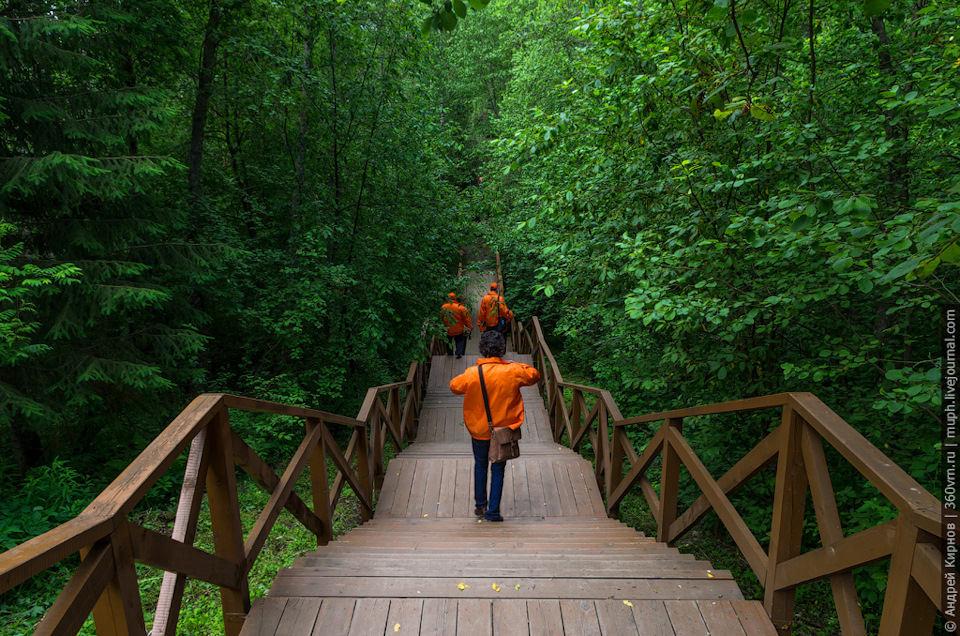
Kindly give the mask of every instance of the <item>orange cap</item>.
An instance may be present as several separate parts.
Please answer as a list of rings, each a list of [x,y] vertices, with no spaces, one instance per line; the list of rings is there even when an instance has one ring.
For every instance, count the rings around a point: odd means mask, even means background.
[[[456,294],[452,292],[450,294],[449,292],[449,297],[452,298],[456,298]]]
[[[498,287],[497,283],[492,283],[490,287],[491,290],[496,290]]]

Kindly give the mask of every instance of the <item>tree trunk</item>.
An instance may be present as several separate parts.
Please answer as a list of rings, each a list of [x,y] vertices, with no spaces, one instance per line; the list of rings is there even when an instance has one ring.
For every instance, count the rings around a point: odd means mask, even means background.
[[[191,201],[193,225],[194,232],[199,228],[199,201],[201,194],[201,168],[203,156],[203,146],[210,99],[212,95],[216,63],[216,53],[222,36],[218,31],[223,15],[219,0],[211,0],[209,15],[201,50],[197,93],[192,118],[192,126],[188,162],[188,189]]]

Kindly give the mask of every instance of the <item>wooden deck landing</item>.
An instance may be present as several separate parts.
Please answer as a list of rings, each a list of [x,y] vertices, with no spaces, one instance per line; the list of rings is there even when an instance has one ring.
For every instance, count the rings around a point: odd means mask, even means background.
[[[256,600],[241,634],[391,635],[440,634],[468,636],[609,634],[770,635],[777,633],[758,602],[744,600],[732,576],[607,518],[590,463],[571,450],[553,443],[546,413],[535,387],[524,390],[526,413],[520,459],[508,462],[502,506],[505,523],[479,522],[473,515],[473,459],[468,435],[462,423],[461,398],[449,393],[448,380],[478,359],[476,332],[463,359],[435,356],[416,441],[390,463],[374,519],[279,572],[267,598]]]

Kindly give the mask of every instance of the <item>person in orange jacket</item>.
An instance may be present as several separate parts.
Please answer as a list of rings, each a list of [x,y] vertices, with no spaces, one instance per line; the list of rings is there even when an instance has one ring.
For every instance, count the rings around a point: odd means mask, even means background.
[[[447,355],[451,355],[455,345],[457,359],[461,358],[464,353],[467,336],[465,332],[472,332],[472,325],[469,313],[465,306],[457,301],[456,293],[450,293],[448,301],[442,305],[442,319],[447,329],[448,343]]]
[[[479,372],[482,367],[493,427],[508,426],[515,430],[521,426],[524,420],[524,407],[519,388],[536,384],[540,378],[539,372],[532,366],[501,359],[506,349],[505,338],[501,332],[490,330],[482,333],[479,345],[481,357],[475,367],[471,367],[450,381],[450,390],[457,395],[464,395],[463,408],[464,423],[471,436],[475,463],[475,514],[495,522],[504,521],[499,509],[503,486],[506,461],[494,463],[490,466],[491,478],[489,499],[487,493],[488,456],[491,435],[487,419],[480,382]]]
[[[498,287],[497,283],[492,283],[489,291],[481,300],[478,316],[477,324],[481,332],[485,332],[489,329],[496,329],[499,319],[504,318],[508,320],[512,320],[514,314],[506,306],[504,298],[498,294]]]

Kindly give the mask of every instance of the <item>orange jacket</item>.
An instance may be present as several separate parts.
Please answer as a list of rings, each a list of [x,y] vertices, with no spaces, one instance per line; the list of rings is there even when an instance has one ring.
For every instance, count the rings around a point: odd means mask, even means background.
[[[462,334],[464,329],[471,330],[472,327],[470,315],[465,306],[455,301],[449,301],[441,306],[443,324],[447,327],[447,336],[454,336]]]
[[[450,383],[450,389],[454,394],[465,395],[463,405],[464,422],[471,436],[479,440],[491,439],[479,379],[479,366],[483,365],[484,378],[494,427],[508,426],[514,430],[520,427],[524,419],[524,408],[520,391],[520,387],[533,385],[539,381],[540,375],[536,369],[528,365],[504,360],[500,358],[480,358],[476,366],[467,368],[465,372],[453,378]]]
[[[477,324],[481,331],[486,331],[487,328],[495,326],[500,316],[512,320],[513,316],[513,312],[508,309],[502,296],[490,290],[482,299],[480,305]],[[496,307],[499,300],[499,309]]]

